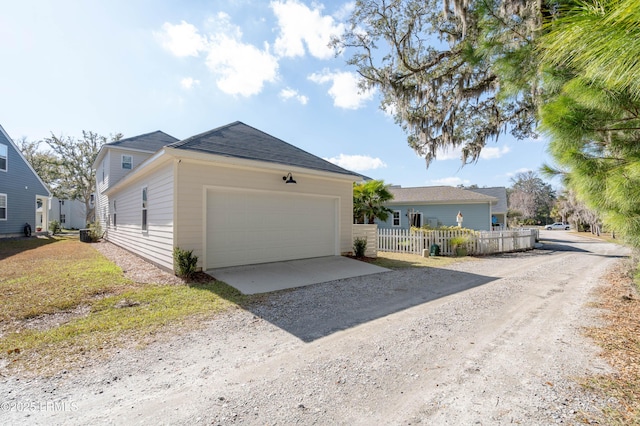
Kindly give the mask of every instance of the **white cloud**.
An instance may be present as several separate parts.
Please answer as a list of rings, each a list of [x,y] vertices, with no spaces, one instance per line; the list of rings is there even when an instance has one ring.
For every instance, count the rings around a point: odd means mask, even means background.
[[[436,161],[456,160],[461,160],[462,154],[462,146],[455,147],[439,148],[437,151]],[[506,153],[510,152],[510,149],[507,145],[501,148],[497,147],[484,147],[480,154],[480,158],[486,160],[501,158]]]
[[[189,90],[196,86],[200,84],[200,81],[191,77],[185,77],[187,78],[183,78],[180,82],[180,84],[184,89]]]
[[[462,155],[462,147],[458,146],[459,147],[455,147],[439,148],[436,152],[436,161],[440,161],[451,160],[455,159],[460,160]]]
[[[289,88],[285,88],[287,89],[282,89],[279,94],[280,97],[284,100],[294,99],[301,103],[302,105],[306,105],[308,102],[308,97],[303,95],[300,95],[297,90]]]
[[[340,8],[334,15],[335,18],[340,21],[344,21],[348,20],[348,19],[355,8],[355,1],[354,1],[343,4]]]
[[[206,48],[206,37],[200,35],[196,27],[184,21],[179,24],[175,25],[168,23],[164,23],[162,27],[162,32],[154,34],[164,48],[176,56],[180,57],[193,56],[198,56],[199,52]]]
[[[230,38],[223,34],[217,34],[208,49],[206,64],[211,71],[217,76],[217,85],[219,89],[228,94],[245,96],[246,97],[260,93],[265,82],[273,82],[277,79],[279,66],[276,58],[266,50],[260,50],[252,45],[243,43],[238,40]]]
[[[522,168],[515,170],[516,171],[506,173],[506,176],[509,177],[513,177],[519,173],[526,173],[532,171],[532,169],[528,168]]]
[[[309,80],[318,84],[331,83],[328,93],[334,100],[334,106],[347,109],[357,109],[363,106],[365,102],[371,100],[375,94],[375,90],[367,90],[361,93],[361,89],[358,86],[359,79],[356,73],[348,72],[332,72],[326,69],[319,73],[314,73],[308,76]]]
[[[289,57],[304,56],[305,52],[304,44],[312,56],[322,59],[329,59],[334,55],[334,51],[329,45],[332,36],[337,36],[342,34],[344,30],[344,24],[336,23],[333,17],[326,15],[322,15],[322,6],[315,4],[312,9],[296,0],[287,0],[283,1],[272,1],[270,5],[278,21],[280,33],[275,42],[274,47],[276,53],[283,57]]]
[[[496,159],[501,157],[506,153],[510,152],[510,147],[506,146],[501,148],[499,147],[484,147],[480,154],[480,158],[485,160],[490,159]]]
[[[430,180],[429,183],[436,185],[452,186],[456,186],[461,184],[465,185],[470,184],[470,181],[466,179],[462,179],[458,177],[445,177],[447,178],[443,178],[432,180]]]
[[[211,31],[206,36],[200,35],[198,30],[195,26],[184,21],[176,25],[169,23],[163,24],[161,33],[156,34],[163,47],[178,57],[191,56],[198,56],[202,52],[206,53],[206,65],[214,75],[218,88],[225,93],[233,95],[250,96],[260,93],[266,82],[273,82],[277,80],[279,64],[276,57],[269,52],[269,47],[266,43],[263,50],[251,45],[242,42],[242,32],[240,28],[232,24],[229,15],[221,12],[209,19],[206,26]],[[183,79],[180,84],[186,89],[192,88],[199,81],[191,79]]]
[[[361,171],[372,170],[380,168],[385,168],[388,166],[379,158],[375,158],[364,155],[351,155],[339,154],[337,157],[325,158],[327,161],[349,170],[356,171]]]

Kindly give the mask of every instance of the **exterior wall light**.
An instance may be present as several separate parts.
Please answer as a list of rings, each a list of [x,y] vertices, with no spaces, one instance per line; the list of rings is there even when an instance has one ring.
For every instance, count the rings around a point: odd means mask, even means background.
[[[287,175],[282,178],[285,182],[287,184],[295,184],[297,183],[296,180],[293,179],[291,172],[290,171]]]

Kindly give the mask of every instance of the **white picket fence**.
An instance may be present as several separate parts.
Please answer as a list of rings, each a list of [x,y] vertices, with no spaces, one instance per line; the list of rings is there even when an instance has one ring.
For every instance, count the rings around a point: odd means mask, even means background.
[[[478,231],[474,232],[453,230],[418,230],[396,229],[378,229],[377,236],[377,249],[381,251],[407,253],[422,255],[424,250],[429,250],[434,243],[440,247],[440,255],[454,255],[454,249],[450,239],[460,236],[468,238],[468,243],[465,244],[468,254],[480,255],[527,250],[533,249],[538,235],[538,229],[526,229],[495,231]]]

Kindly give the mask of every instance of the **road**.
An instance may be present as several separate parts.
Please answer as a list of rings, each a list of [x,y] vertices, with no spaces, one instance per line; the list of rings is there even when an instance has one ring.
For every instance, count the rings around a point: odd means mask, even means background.
[[[596,415],[597,399],[580,389],[575,380],[590,374],[606,372],[610,368],[597,356],[598,348],[581,334],[582,327],[597,324],[597,312],[589,304],[602,275],[628,254],[624,248],[562,231],[542,231],[543,248],[530,252],[483,258],[443,268],[407,269],[272,294],[247,309],[238,309],[216,318],[197,331],[179,334],[141,349],[132,346],[113,355],[107,362],[87,362],[82,368],[47,379],[17,380],[10,378],[0,382],[0,402],[23,403],[40,402],[39,409],[5,411],[0,419],[2,424],[135,424],[426,424],[430,425],[577,424]]]

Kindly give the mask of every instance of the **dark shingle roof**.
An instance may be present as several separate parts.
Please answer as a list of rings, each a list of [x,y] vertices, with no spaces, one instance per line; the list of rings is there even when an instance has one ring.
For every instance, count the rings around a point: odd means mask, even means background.
[[[161,131],[157,131],[148,133],[105,144],[110,147],[116,147],[127,148],[145,151],[154,152],[158,151],[165,146],[178,141],[178,139]]]
[[[507,200],[506,187],[491,187],[489,188],[468,188],[467,190],[497,198],[498,200],[497,204],[492,207],[492,211],[496,213],[505,213],[508,211]]]
[[[342,168],[279,139],[238,121],[218,128],[217,128],[169,145],[170,148],[189,150],[222,156],[275,163],[290,166],[294,166],[335,173],[358,176],[358,174]]]
[[[408,188],[390,187],[389,190],[394,196],[393,203],[419,203],[452,202],[491,202],[496,201],[494,197],[455,187],[445,186],[432,186],[428,187],[416,187]]]

